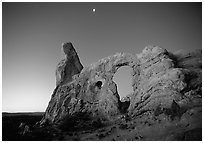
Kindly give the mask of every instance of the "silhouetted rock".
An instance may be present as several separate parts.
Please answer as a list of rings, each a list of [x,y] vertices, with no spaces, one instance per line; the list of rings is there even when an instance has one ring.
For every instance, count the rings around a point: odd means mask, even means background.
[[[126,96],[127,97],[123,97],[121,100],[120,105],[119,103],[119,108],[120,112],[124,114],[125,113],[127,113],[127,109],[129,108],[130,102],[130,97]]]
[[[130,102],[130,97],[126,96],[127,97],[123,97],[121,100],[121,102]]]
[[[24,123],[21,123],[19,126],[19,134],[23,136],[30,132],[31,132],[30,129],[30,127]]]

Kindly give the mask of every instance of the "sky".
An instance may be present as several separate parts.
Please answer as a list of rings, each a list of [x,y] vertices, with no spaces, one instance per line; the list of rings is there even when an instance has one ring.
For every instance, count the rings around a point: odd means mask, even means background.
[[[141,53],[144,48],[149,45],[157,45],[163,47],[169,51],[174,52],[181,50],[186,51],[192,51],[196,49],[202,48],[202,3],[137,3],[139,2],[127,3],[123,2],[117,3],[70,3],[13,3],[11,2],[7,3],[3,2],[2,5],[2,94],[2,111],[11,112],[32,112],[45,111],[55,87],[55,72],[57,63],[61,60],[62,56],[61,49],[62,42],[72,42],[79,56],[81,63],[85,67],[103,58],[114,54],[118,52],[125,52],[134,54]],[[121,67],[115,75],[114,80],[118,86],[119,96],[124,96],[132,90],[131,83],[130,69]],[[95,8],[95,12],[91,11]]]

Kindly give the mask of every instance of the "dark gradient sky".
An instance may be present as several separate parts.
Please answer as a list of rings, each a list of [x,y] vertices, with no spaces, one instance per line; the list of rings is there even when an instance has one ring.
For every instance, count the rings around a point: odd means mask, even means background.
[[[2,6],[2,40],[2,51],[3,97],[2,110],[11,112],[24,111],[45,111],[55,86],[55,69],[62,56],[60,51],[62,42],[71,41],[75,47],[83,66],[87,66],[94,62],[96,62],[100,59],[119,52],[140,53],[145,46],[150,45],[157,45],[165,48],[170,51],[174,52],[181,49],[185,51],[191,51],[195,49],[202,48],[202,3],[3,3]],[[130,86],[130,77],[125,76],[129,70],[122,70],[121,75],[117,73],[115,81],[122,83],[117,86],[122,97],[126,92],[130,92],[126,85]],[[95,13],[91,12],[93,8],[97,9]]]

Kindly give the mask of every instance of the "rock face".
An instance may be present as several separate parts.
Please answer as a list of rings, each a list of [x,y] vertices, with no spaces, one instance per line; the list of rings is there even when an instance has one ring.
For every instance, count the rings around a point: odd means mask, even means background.
[[[62,51],[64,54],[64,59],[61,60],[57,66],[56,73],[56,84],[57,86],[72,81],[72,76],[76,74],[80,73],[80,72],[83,68],[82,64],[81,64],[78,56],[72,44],[73,43],[64,43],[62,46]]]
[[[118,54],[102,59],[98,63],[94,64],[89,67],[85,68],[78,74],[82,66],[80,66],[78,58],[70,43],[63,45],[63,50],[67,48],[72,50],[64,50],[66,54],[66,62],[62,60],[57,68],[57,76],[56,78],[57,82],[57,86],[53,93],[52,97],[46,110],[45,116],[41,122],[42,124],[47,123],[57,123],[64,119],[65,117],[79,113],[79,112],[88,114],[89,116],[97,118],[98,117],[103,120],[111,120],[115,118],[120,113],[119,108],[119,96],[117,92],[117,88],[115,84],[112,79],[115,73],[119,67],[126,65],[133,67],[137,61],[133,55],[129,54]],[[75,63],[71,61],[74,59]],[[71,63],[68,63],[70,59]],[[66,74],[70,72],[72,74]],[[70,55],[72,57],[67,57]]]
[[[150,114],[157,116],[164,114],[172,118],[178,116],[184,120],[187,120],[187,110],[196,108],[194,112],[201,110],[202,80],[202,52],[198,51],[184,55],[170,53],[166,50],[157,46],[148,46],[139,54],[134,55],[126,53],[119,53],[100,60],[96,63],[84,68],[81,64],[76,52],[71,43],[65,43],[63,46],[63,50],[65,54],[65,58],[58,65],[56,73],[56,88],[53,93],[44,117],[41,122],[41,124],[59,124],[68,118],[76,115],[80,113],[87,116],[91,119],[99,119],[103,121],[114,121],[120,114],[126,114],[133,119],[138,117],[138,116]],[[117,90],[117,86],[112,80],[114,75],[121,66],[130,66],[132,69],[133,91],[124,107],[120,107],[124,104],[120,100]]]
[[[137,68],[141,70],[140,71],[138,77],[135,83],[137,83],[137,88],[131,98],[131,101],[129,109],[129,114],[134,116],[142,113],[146,111],[154,110],[157,106],[161,106],[163,108],[170,108],[173,101],[180,101],[182,98],[181,92],[185,89],[187,85],[184,80],[185,80],[185,75],[184,77],[183,69],[179,68],[176,68],[173,60],[168,56],[168,52],[166,50],[159,47],[158,47],[149,46],[144,49],[142,53],[137,55],[138,59],[139,59],[140,63]]]

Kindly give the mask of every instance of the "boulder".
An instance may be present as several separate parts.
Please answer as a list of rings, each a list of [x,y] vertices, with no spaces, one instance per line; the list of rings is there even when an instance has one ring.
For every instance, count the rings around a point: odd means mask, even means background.
[[[19,132],[19,134],[23,136],[26,135],[26,134],[31,132],[30,127],[24,123],[20,123],[19,128],[18,126]]]

